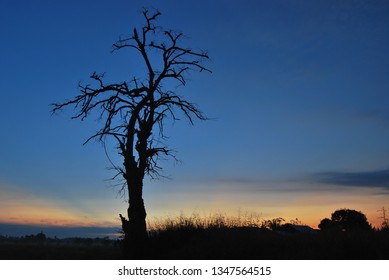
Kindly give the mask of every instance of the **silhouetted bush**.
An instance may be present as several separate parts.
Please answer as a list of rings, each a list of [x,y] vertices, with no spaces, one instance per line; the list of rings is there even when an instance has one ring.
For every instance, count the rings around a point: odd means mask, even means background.
[[[371,226],[368,222],[366,216],[362,212],[354,210],[348,209],[339,209],[332,213],[331,219],[326,218],[322,220],[318,226],[321,230],[328,231],[359,231],[372,230]]]

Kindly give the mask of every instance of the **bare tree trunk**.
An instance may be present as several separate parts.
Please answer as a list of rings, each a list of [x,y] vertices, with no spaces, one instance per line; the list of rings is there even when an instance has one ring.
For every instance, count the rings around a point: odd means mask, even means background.
[[[129,206],[127,210],[127,214],[128,220],[120,215],[122,222],[122,226],[124,233],[124,257],[134,259],[141,259],[145,257],[145,247],[147,239],[146,216],[146,212],[142,196],[143,184],[143,176],[139,176],[138,169],[136,167],[136,172],[129,173],[134,175],[127,179],[127,183],[129,194]]]
[[[124,257],[132,259],[143,259],[145,256],[145,249],[147,238],[147,233],[145,217],[146,219],[146,213],[143,201],[143,199],[141,199],[135,203],[133,201],[128,208],[128,220],[121,215],[122,222],[122,226],[124,233],[124,247],[123,245],[124,253]]]

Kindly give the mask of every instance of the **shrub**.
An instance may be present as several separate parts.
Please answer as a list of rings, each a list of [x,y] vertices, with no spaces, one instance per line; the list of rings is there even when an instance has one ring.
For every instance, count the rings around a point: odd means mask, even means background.
[[[331,219],[326,218],[321,221],[318,227],[322,230],[343,231],[348,231],[346,232],[352,231],[371,230],[372,228],[368,222],[366,216],[362,212],[354,210],[348,209],[339,209],[332,213]]]

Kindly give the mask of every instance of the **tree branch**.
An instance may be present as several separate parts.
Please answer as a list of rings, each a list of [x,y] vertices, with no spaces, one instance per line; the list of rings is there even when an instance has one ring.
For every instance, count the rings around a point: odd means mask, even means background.
[[[158,165],[158,161],[165,157],[173,156],[172,151],[165,146],[161,146],[153,137],[153,130],[156,126],[159,136],[164,139],[164,124],[167,118],[171,117],[173,121],[179,120],[178,116],[179,112],[193,124],[195,119],[206,120],[207,118],[198,108],[196,104],[192,103],[177,95],[172,91],[163,89],[163,80],[174,80],[179,85],[186,85],[186,74],[191,71],[211,72],[203,63],[209,59],[208,53],[201,51],[196,51],[181,46],[181,41],[184,37],[183,33],[164,29],[156,24],[161,13],[157,11],[151,14],[146,10],[142,11],[146,23],[140,29],[134,28],[130,36],[118,39],[113,45],[113,51],[128,49],[134,51],[141,56],[146,67],[148,77],[144,80],[134,77],[130,82],[106,83],[104,74],[93,73],[90,77],[94,84],[79,85],[80,94],[73,99],[62,103],[53,103],[52,113],[56,112],[70,106],[74,107],[75,113],[72,118],[84,120],[94,112],[98,113],[98,119],[103,122],[101,128],[84,142],[84,145],[94,138],[105,143],[107,138],[113,138],[117,143],[118,152],[124,159],[123,167],[117,166],[109,159],[114,169],[126,179],[130,176],[135,176],[131,172],[147,173],[151,176],[159,176],[162,169]],[[153,57],[149,52],[153,50]]]

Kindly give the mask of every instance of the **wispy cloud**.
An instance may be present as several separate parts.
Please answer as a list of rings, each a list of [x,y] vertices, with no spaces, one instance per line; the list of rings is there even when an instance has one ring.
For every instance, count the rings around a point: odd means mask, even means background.
[[[372,187],[383,188],[389,190],[389,169],[384,169],[386,170],[382,170],[363,172],[327,172],[314,174],[312,177],[313,181],[320,183],[328,184],[333,185],[350,186],[359,187]]]

